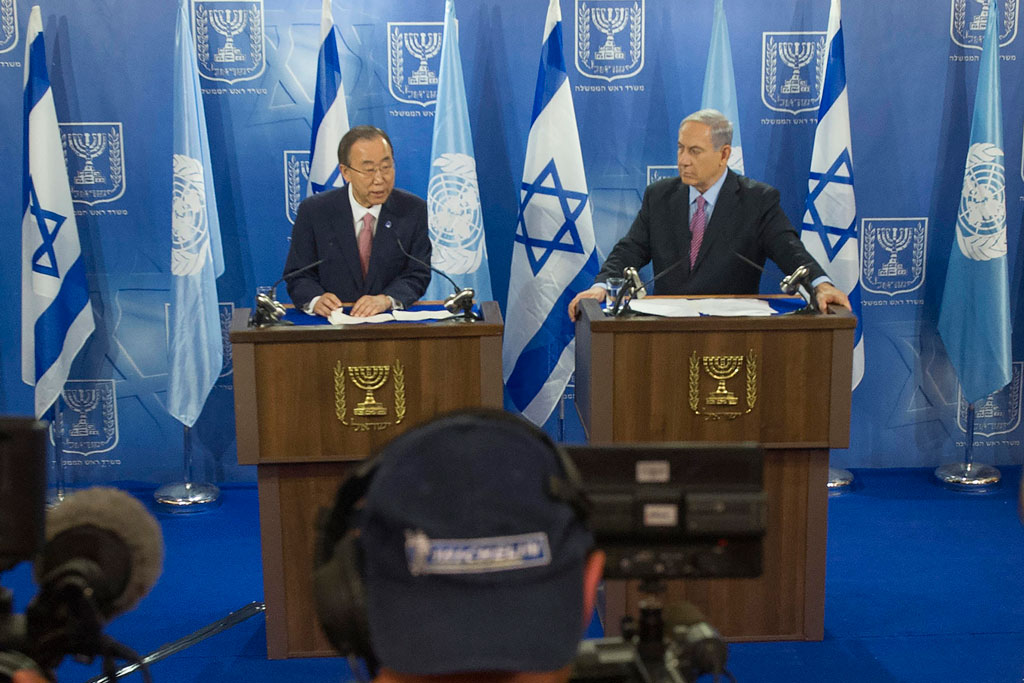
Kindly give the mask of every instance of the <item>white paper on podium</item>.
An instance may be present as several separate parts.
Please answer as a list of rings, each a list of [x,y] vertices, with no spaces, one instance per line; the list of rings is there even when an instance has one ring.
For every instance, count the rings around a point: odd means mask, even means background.
[[[700,315],[719,316],[769,316],[773,314],[773,310],[767,301],[759,299],[747,299],[716,298],[712,299],[650,299],[630,300],[629,307],[636,312],[665,317],[696,317]]]
[[[455,316],[451,311],[443,310],[419,310],[415,311],[405,310],[397,310],[392,312],[396,321],[414,321],[437,320],[444,320]]]
[[[413,311],[401,310],[391,311],[367,317],[354,317],[346,314],[339,308],[332,312],[328,320],[332,325],[378,323],[397,321],[404,321],[409,322],[416,321],[443,320],[453,317],[452,313],[446,310],[423,310]]]
[[[686,299],[648,299],[633,299],[629,301],[629,308],[635,312],[666,317],[697,317],[701,314],[696,300]]]

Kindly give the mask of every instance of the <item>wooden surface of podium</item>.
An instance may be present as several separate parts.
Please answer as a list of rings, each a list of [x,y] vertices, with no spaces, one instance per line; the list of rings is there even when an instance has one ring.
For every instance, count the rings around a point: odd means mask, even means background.
[[[247,328],[248,309],[235,310],[231,331],[235,384],[236,427],[239,463],[257,465],[268,653],[271,659],[334,654],[316,619],[312,590],[312,561],[315,519],[320,508],[331,506],[339,484],[351,467],[402,432],[438,414],[465,407],[502,407],[501,347],[503,324],[497,303],[482,302],[483,322],[390,323],[341,326],[294,326],[259,329]]]
[[[723,635],[732,640],[818,640],[823,639],[827,524],[827,479],[829,448],[848,448],[853,344],[856,318],[843,308],[836,314],[679,318],[642,317],[605,317],[596,301],[584,299],[576,326],[576,405],[590,443],[755,441],[765,448],[764,484],[768,499],[768,523],[764,543],[763,575],[755,579],[670,580],[666,603],[685,600],[694,603]],[[614,632],[623,613],[637,615],[637,582],[609,581],[607,588],[607,624]]]

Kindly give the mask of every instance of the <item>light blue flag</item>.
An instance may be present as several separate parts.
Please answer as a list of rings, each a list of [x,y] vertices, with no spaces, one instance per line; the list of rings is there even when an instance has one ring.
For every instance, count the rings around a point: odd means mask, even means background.
[[[52,92],[48,76],[40,9],[35,5],[30,12],[26,41],[24,96],[24,141],[22,249],[22,380],[34,388],[34,412],[37,419],[42,417],[59,396],[68,377],[72,362],[95,328],[86,277],[86,267],[82,254]]]
[[[432,243],[432,265],[450,276],[459,286],[475,288],[477,300],[491,300],[492,294],[475,160],[458,39],[454,0],[447,0],[439,71],[436,111],[434,121],[430,176],[427,194],[429,230]],[[442,299],[453,292],[451,284],[435,273],[423,299]]]
[[[348,115],[340,65],[340,56],[331,7],[331,0],[322,0],[321,27],[310,148],[310,168],[306,196],[343,186],[344,182],[338,165],[337,150],[341,138],[349,129]]]
[[[515,230],[503,350],[503,370],[509,409],[517,410],[534,423],[543,425],[557,404],[574,369],[574,327],[567,314],[569,303],[576,294],[590,287],[599,269],[591,212],[576,119],[565,64],[559,0],[549,0],[531,128],[526,151],[517,226]]]
[[[827,59],[812,153],[801,238],[808,251],[826,271],[836,286],[848,294],[853,312],[858,318],[854,344],[852,388],[856,388],[864,374],[863,323],[861,317],[860,259],[859,236],[855,197],[848,94],[845,71],[844,50],[840,0],[832,0],[826,41]]]
[[[998,1],[991,0],[980,65],[969,147],[956,223],[956,241],[951,250],[939,318],[938,329],[959,379],[965,400],[973,403],[1004,387],[1012,379],[1008,286],[1005,181],[999,66]]]
[[[701,109],[716,109],[729,119],[733,126],[732,150],[728,164],[729,168],[739,174],[744,174],[744,164],[739,122],[738,101],[727,21],[722,0],[715,0],[713,24],[701,102]]]
[[[180,0],[175,42],[173,133],[173,160],[170,341],[168,412],[189,428],[194,425],[222,368],[223,356],[216,279],[224,270],[220,233],[203,103],[193,41],[187,14],[188,0]]]

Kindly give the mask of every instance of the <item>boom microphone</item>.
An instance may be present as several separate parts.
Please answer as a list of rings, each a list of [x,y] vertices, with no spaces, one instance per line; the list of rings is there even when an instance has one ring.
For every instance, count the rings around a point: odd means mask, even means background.
[[[138,500],[126,493],[114,488],[94,487],[71,494],[46,516],[46,541],[41,554],[34,564],[34,576],[40,587],[39,602],[45,602],[45,596],[59,592],[69,585],[80,585],[89,592],[99,611],[106,620],[131,609],[150,591],[162,572],[163,542],[159,524]]]
[[[464,320],[470,321],[480,319],[472,310],[476,290],[472,288],[462,288],[447,274],[406,251],[396,231],[391,230],[393,223],[389,220],[384,223],[385,229],[392,233],[400,250],[406,257],[440,275],[453,285],[454,293],[446,298],[444,302],[444,308],[450,312],[462,315]]]

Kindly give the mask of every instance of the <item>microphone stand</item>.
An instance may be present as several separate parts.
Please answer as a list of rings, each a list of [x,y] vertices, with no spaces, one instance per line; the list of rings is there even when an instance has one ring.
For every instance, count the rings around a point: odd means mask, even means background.
[[[394,234],[396,242],[401,252],[408,258],[445,278],[453,287],[455,291],[444,300],[443,305],[446,310],[454,314],[453,318],[460,322],[475,322],[483,319],[473,311],[475,292],[474,288],[462,288],[447,274],[409,253],[405,248],[396,232]],[[387,221],[384,226],[387,230],[391,230],[391,221]]]
[[[286,309],[276,300],[276,287],[283,282],[295,276],[311,269],[323,263],[327,259],[321,259],[285,274],[269,288],[269,293],[260,291],[255,298],[255,304],[248,322],[248,326],[261,328],[284,325],[294,325],[291,321],[282,320]]]

